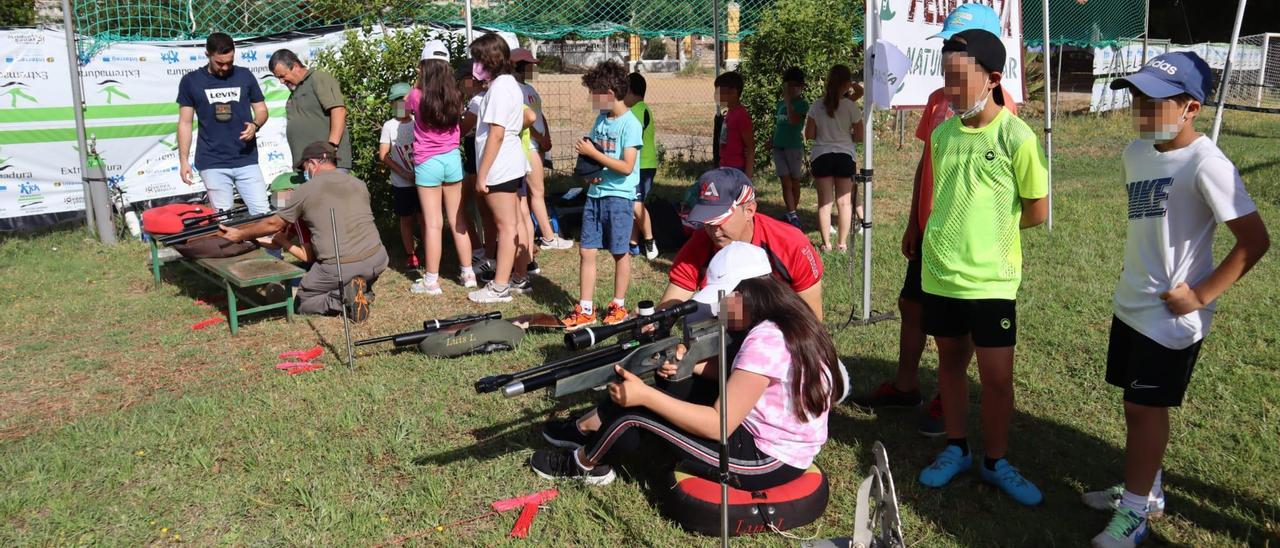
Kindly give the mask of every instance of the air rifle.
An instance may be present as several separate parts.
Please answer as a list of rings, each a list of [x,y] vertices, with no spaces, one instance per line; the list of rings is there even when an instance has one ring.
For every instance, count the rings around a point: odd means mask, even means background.
[[[187,228],[183,231],[175,234],[157,237],[157,241],[165,245],[172,245],[187,242],[193,239],[217,235],[220,230],[220,225],[233,226],[239,226],[263,220],[275,214],[275,212],[269,212],[257,215],[247,215],[247,210],[244,214],[227,216],[216,222]]]
[[[501,319],[501,312],[494,311],[488,313],[473,315],[463,315],[440,319],[428,320],[424,322],[422,330],[355,341],[354,346],[361,346],[388,342],[392,342],[395,347],[414,346],[430,335],[443,329],[464,324],[469,324],[491,319]]]
[[[567,364],[548,364],[534,369],[535,374],[518,374],[516,378],[502,387],[503,396],[510,397],[545,388],[549,389],[553,397],[561,397],[605,385],[619,379],[613,366],[618,365],[641,377],[655,371],[667,362],[677,363],[677,371],[672,380],[683,380],[692,375],[694,365],[718,355],[720,351],[719,327],[714,319],[691,325],[685,324],[682,335],[659,337],[652,334],[590,352],[594,359],[586,359],[585,355]],[[683,358],[677,359],[676,350],[681,343],[687,348]]]

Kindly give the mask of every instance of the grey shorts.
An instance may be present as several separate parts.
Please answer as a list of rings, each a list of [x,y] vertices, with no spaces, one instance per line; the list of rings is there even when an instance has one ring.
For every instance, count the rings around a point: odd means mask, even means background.
[[[787,149],[775,148],[771,151],[776,174],[780,177],[784,177],[799,178],[803,176],[803,163],[804,149]]]

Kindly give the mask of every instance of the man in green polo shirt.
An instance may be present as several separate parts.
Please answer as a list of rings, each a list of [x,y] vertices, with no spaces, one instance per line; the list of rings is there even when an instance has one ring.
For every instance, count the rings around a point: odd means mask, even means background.
[[[286,104],[286,135],[293,159],[299,158],[304,148],[315,141],[328,142],[338,150],[337,167],[345,172],[349,172],[352,165],[350,136],[345,127],[347,115],[344,96],[336,79],[330,73],[306,68],[293,51],[286,49],[274,51],[268,62],[268,68],[274,76],[293,91]]]

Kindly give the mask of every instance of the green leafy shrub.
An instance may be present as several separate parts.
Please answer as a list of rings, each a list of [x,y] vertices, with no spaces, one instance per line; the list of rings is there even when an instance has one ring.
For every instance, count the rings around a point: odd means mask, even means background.
[[[861,47],[854,41],[853,30],[862,26],[862,2],[854,0],[779,0],[760,17],[756,32],[743,42],[743,59],[738,68],[744,79],[743,103],[751,115],[757,144],[757,165],[768,162],[775,123],[775,110],[782,91],[782,74],[789,66],[798,66],[806,72],[808,87],[803,97],[812,104],[822,95],[824,82],[830,67],[836,64],[848,64],[856,73],[861,69],[862,59]]]

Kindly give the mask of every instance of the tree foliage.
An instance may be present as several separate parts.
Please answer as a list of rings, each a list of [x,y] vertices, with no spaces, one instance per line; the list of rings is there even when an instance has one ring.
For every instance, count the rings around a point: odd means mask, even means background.
[[[0,27],[9,26],[28,26],[34,24],[36,13],[33,0],[0,0]]]
[[[848,64],[856,73],[861,69],[862,57],[860,47],[854,42],[854,30],[862,26],[862,2],[855,0],[779,0],[762,15],[755,33],[743,42],[743,56],[739,69],[745,81],[743,102],[752,117],[760,161],[767,161],[773,134],[776,105],[781,96],[783,71],[793,65],[805,70],[809,84],[804,97],[811,103],[821,96],[827,72],[835,64]]]
[[[323,50],[314,57],[313,66],[330,73],[338,80],[345,96],[348,111],[347,128],[351,135],[354,175],[369,184],[374,211],[388,211],[392,210],[388,170],[377,159],[378,142],[382,125],[393,116],[391,103],[387,98],[391,85],[397,82],[414,82],[417,76],[417,66],[424,43],[431,39],[442,39],[449,45],[450,54],[456,65],[469,57],[465,49],[464,38],[458,34],[442,32],[425,27],[414,27],[385,34],[372,35],[360,30],[348,30],[341,46]]]

